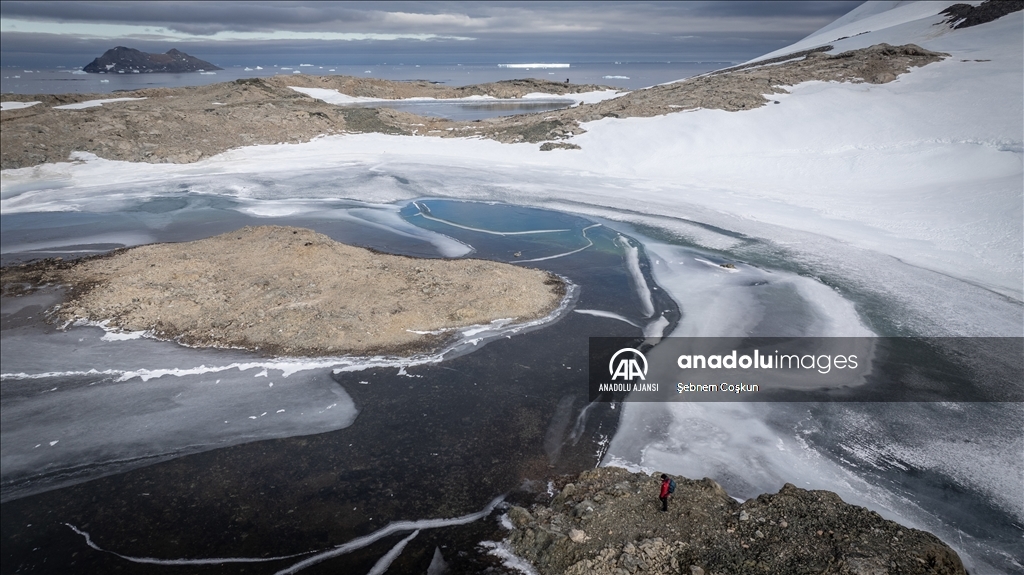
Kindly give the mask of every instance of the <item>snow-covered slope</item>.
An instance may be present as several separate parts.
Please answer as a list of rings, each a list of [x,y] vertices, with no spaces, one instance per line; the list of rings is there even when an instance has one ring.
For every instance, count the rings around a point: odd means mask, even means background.
[[[869,1],[828,25],[791,45],[750,60],[755,62],[822,45],[831,44],[839,51],[862,47],[883,42],[903,44],[926,42],[952,32],[948,26],[936,25],[943,20],[939,13],[957,1],[924,1],[914,2],[892,1]]]
[[[882,14],[904,5],[915,4],[915,1],[893,0],[877,0],[865,2],[848,13],[808,36],[808,38],[816,37],[822,34],[848,25],[854,22],[880,14]],[[891,16],[881,19],[885,22],[890,22],[893,20]],[[763,59],[765,55],[756,59]],[[919,4],[927,4],[927,2],[922,2]],[[939,2],[935,4],[943,4]]]
[[[835,53],[885,42],[892,44],[915,43],[925,48],[952,54],[947,60],[911,72],[886,85],[811,82],[795,87],[790,95],[774,98],[782,104],[739,113],[704,111],[647,120],[603,120],[575,140],[587,150],[597,149],[608,163],[639,178],[655,175],[678,182],[676,191],[662,193],[739,216],[817,233],[900,258],[911,263],[983,285],[1020,301],[1022,294],[1022,103],[1024,99],[1024,63],[1022,59],[1022,14],[1018,12],[987,24],[952,31],[937,13],[953,2],[901,4],[886,12],[869,3],[859,9],[861,17],[764,56],[773,57],[831,42]]]

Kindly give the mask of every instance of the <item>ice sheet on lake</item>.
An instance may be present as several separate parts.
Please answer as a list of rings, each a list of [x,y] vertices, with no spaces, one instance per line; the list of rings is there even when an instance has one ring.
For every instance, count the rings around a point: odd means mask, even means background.
[[[653,278],[682,308],[684,315],[671,335],[678,337],[734,337],[741,336],[764,337],[871,337],[875,335],[864,323],[853,303],[834,290],[814,279],[777,270],[770,271],[743,265],[727,273],[719,265],[695,265],[694,250],[645,238],[644,245],[650,259]]]
[[[591,247],[594,245],[592,240],[587,235],[587,231],[593,228],[600,226],[602,224],[593,224],[582,229],[581,233],[583,237],[587,242],[587,245],[581,247],[576,249],[561,253],[542,257],[529,259],[511,260],[510,263],[526,263],[544,261],[561,258],[578,253]],[[565,232],[569,230],[561,230]]]
[[[575,101],[576,105],[583,104],[591,104],[620,97],[629,93],[628,91],[613,89],[586,92],[560,94],[540,93],[528,93],[521,98],[526,99],[570,99]]]
[[[398,205],[386,210],[366,208],[347,210],[352,217],[396,234],[411,238],[424,239],[434,245],[442,256],[452,258],[465,256],[473,252],[472,246],[445,235],[413,225],[400,216]]]
[[[185,349],[173,343],[142,339],[109,341],[101,329],[82,327],[63,332],[37,333],[18,328],[3,331],[4,400],[0,407],[0,460],[2,464],[2,501],[182,455],[256,440],[332,431],[352,424],[357,412],[350,398],[330,377],[325,367],[310,371],[310,365],[289,365],[285,362],[231,361],[232,357],[243,359],[241,352]],[[52,370],[55,358],[65,360],[54,373],[39,373],[39,367]],[[268,368],[277,370],[267,379],[252,376]],[[303,371],[287,373],[303,366]]]
[[[472,247],[449,236],[413,225],[400,216],[401,207],[396,205],[387,205],[339,206],[332,202],[303,199],[261,200],[240,199],[239,211],[253,216],[266,218],[308,216],[314,215],[318,219],[347,220],[370,226],[398,236],[427,242],[434,245],[440,256],[452,258],[461,257],[474,252]]]
[[[461,229],[498,236],[511,236],[560,233],[569,232],[569,229],[547,229],[506,231],[492,230],[468,226],[433,216],[423,203],[417,202],[413,202],[419,211],[416,215],[423,218]]]
[[[32,392],[37,397],[5,402],[3,409],[3,501],[188,454],[257,440],[333,431],[350,425],[357,411],[345,392],[327,376],[300,376],[279,380],[271,387],[244,374],[161,378],[145,383],[139,381],[113,382],[102,376],[41,382],[55,389],[42,390],[33,382],[17,382],[18,391]],[[8,380],[4,388],[16,387]]]
[[[898,305],[886,314],[920,333],[939,335],[1019,335],[1020,307],[983,288],[992,283],[962,267],[952,276],[905,263],[935,251],[913,240],[898,260],[887,256],[895,244],[878,238],[871,226],[860,228],[863,241],[877,245],[881,252],[856,244],[805,230],[811,224],[822,221],[811,211],[800,209],[801,217],[791,227],[765,222],[791,208],[747,196],[744,202],[717,202],[717,198],[736,199],[735,192],[681,189],[678,184],[666,185],[654,179],[621,178],[613,174],[617,160],[610,162],[611,175],[573,171],[573,167],[536,165],[547,156],[513,145],[473,140],[444,140],[425,146],[418,139],[376,135],[320,139],[300,146],[255,147],[229,152],[192,166],[142,165],[93,160],[80,165],[63,164],[5,171],[0,185],[2,209],[28,210],[57,203],[70,195],[76,203],[107,201],[101,196],[87,196],[88,188],[112,181],[125,183],[134,177],[140,184],[195,174],[202,170],[237,180],[242,172],[270,177],[280,174],[314,173],[343,156],[346,164],[323,175],[376,172],[397,173],[418,182],[419,195],[442,190],[446,196],[500,200],[526,204],[556,201],[567,208],[593,206],[618,213],[628,221],[633,213],[638,221],[664,221],[679,213],[678,228],[702,243],[741,246],[754,238],[769,238],[787,257],[809,267],[824,270]],[[964,214],[966,220],[989,223],[983,233],[995,233],[1002,226],[1020,226],[1020,192],[1004,198],[1009,204],[989,203],[985,216]],[[412,196],[390,178],[377,178],[351,188],[347,193],[379,201]],[[906,214],[916,218],[922,211],[893,205],[899,194],[889,193],[885,198],[872,198],[872,209],[879,214]],[[974,243],[957,235],[964,225],[934,237],[939,243],[953,240],[977,262],[977,253],[966,248]],[[1020,249],[1009,249],[998,257],[1012,278],[1020,272],[1011,272]],[[732,213],[739,206],[761,204],[760,218],[740,217]],[[10,195],[8,190],[56,180],[60,186]],[[986,202],[957,202],[956,213],[976,208]],[[924,211],[934,210],[938,203],[920,200]],[[999,232],[994,246],[1015,236]],[[511,161],[519,162],[514,168],[504,165]],[[956,279],[966,273],[970,282]],[[984,267],[986,276],[996,268]],[[732,230],[727,236],[715,230]],[[488,184],[479,185],[484,174]]]
[[[0,249],[0,253],[8,254],[15,253],[28,253],[32,254],[61,253],[75,252],[85,254],[109,251],[113,247],[122,247],[135,246],[154,242],[153,236],[147,233],[135,232],[111,232],[99,234],[92,234],[81,236],[70,236],[66,234],[61,237],[52,239],[23,242],[5,242]]]
[[[626,261],[626,267],[629,272],[632,283],[640,302],[644,317],[650,317],[654,312],[653,302],[651,292],[640,268],[639,259],[639,250],[628,239],[621,235],[616,238],[616,243],[623,249]]]

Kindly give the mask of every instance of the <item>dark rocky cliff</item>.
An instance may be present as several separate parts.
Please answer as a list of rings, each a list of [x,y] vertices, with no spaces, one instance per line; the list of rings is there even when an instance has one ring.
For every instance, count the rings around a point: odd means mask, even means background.
[[[564,486],[548,505],[511,508],[508,515],[515,528],[507,540],[515,552],[533,563],[541,574],[593,575],[672,574],[698,575],[807,574],[863,575],[890,574],[967,575],[957,554],[933,535],[886,520],[873,511],[843,502],[834,492],[801,489],[788,484],[776,494],[766,494],[739,504],[711,479],[691,480],[675,476],[677,487],[666,514],[660,511],[658,478],[609,467],[585,471]]]
[[[172,49],[164,54],[155,54],[145,53],[135,49],[119,46],[107,51],[82,69],[86,72],[91,73],[178,73],[219,70],[223,69],[210,63],[187,54],[176,49]]]

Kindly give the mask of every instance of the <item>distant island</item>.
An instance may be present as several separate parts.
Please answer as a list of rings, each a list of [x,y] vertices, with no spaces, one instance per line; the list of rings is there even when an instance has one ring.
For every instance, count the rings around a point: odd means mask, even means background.
[[[176,49],[172,49],[164,54],[151,54],[127,47],[119,46],[109,50],[84,67],[83,71],[91,73],[177,73],[223,70],[213,64],[189,55]]]

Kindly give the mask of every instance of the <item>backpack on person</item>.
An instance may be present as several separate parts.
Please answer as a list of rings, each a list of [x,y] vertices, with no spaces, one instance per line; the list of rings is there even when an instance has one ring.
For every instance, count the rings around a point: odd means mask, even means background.
[[[676,488],[676,484],[674,480],[670,478],[669,481],[668,495],[674,494],[674,492]]]

